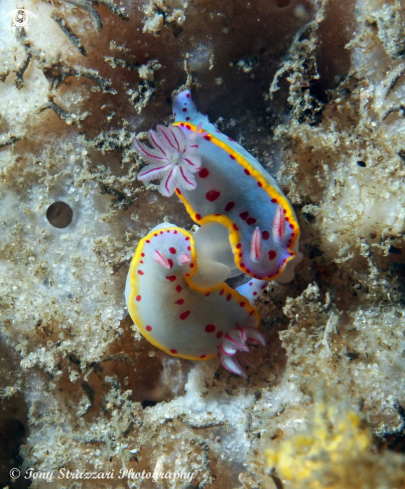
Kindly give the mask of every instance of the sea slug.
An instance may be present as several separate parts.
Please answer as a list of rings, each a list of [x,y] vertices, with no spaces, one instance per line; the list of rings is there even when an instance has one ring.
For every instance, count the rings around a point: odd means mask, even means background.
[[[175,96],[173,108],[176,123],[168,127],[158,126],[158,132],[149,131],[149,139],[152,149],[134,139],[135,150],[150,164],[139,174],[139,179],[143,181],[162,179],[160,190],[163,195],[170,196],[174,190],[184,204],[191,218],[201,226],[211,223],[216,223],[228,229],[227,242],[231,248],[236,268],[256,279],[267,281],[276,279],[283,282],[293,280],[295,267],[302,259],[302,254],[298,252],[300,229],[291,205],[275,181],[264,169],[256,159],[237,143],[219,131],[209,122],[207,117],[197,111],[188,89]]]
[[[223,282],[208,288],[201,288],[192,283],[192,278],[198,271],[198,261],[193,234],[172,225],[163,224],[156,227],[140,241],[130,267],[125,294],[129,312],[134,322],[143,336],[152,344],[169,354],[191,360],[206,360],[219,356],[224,367],[232,372],[247,377],[246,372],[240,360],[250,363],[246,354],[249,350],[247,343],[252,342],[265,345],[264,338],[257,329],[261,320],[258,311],[248,300]]]

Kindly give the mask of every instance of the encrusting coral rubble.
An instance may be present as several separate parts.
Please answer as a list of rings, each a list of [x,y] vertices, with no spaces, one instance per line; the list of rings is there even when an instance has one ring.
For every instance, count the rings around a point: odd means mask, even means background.
[[[17,8],[11,0],[0,2],[0,269],[1,385],[2,411],[1,436],[11,451],[2,453],[1,485],[9,485],[9,453],[15,463],[41,471],[68,468],[72,470],[186,470],[195,474],[191,487],[303,487],[341,487],[345,479],[333,479],[336,450],[350,480],[354,454],[364,476],[355,487],[372,478],[373,487],[404,487],[403,451],[404,407],[404,176],[404,117],[403,10],[398,0],[286,0],[238,2],[163,2],[27,0],[23,6],[34,13],[27,31],[13,31],[7,13]],[[294,208],[300,227],[303,259],[291,284],[272,283],[257,302],[268,346],[255,349],[256,366],[245,381],[221,370],[217,361],[201,364],[167,356],[143,340],[127,315],[123,294],[128,266],[138,241],[160,221],[191,230],[192,224],[181,203],[158,195],[157,186],[136,181],[143,164],[132,146],[132,138],[158,124],[171,125],[170,106],[174,91],[183,86],[192,89],[198,106],[225,133],[252,153],[275,177]],[[184,487],[184,481],[110,480],[105,482],[53,480],[46,487]],[[57,228],[46,217],[54,202],[64,202],[72,211],[71,223]],[[305,478],[298,481],[279,460],[288,447],[299,468],[306,467]],[[303,436],[311,446],[311,461],[296,442]],[[340,450],[335,442],[341,435],[354,450]],[[43,482],[34,479],[30,487],[43,487]]]

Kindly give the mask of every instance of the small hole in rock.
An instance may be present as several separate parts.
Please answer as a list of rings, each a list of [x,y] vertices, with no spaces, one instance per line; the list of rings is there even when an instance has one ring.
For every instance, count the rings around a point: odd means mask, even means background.
[[[358,166],[362,167],[362,168],[366,167],[366,163],[363,161],[357,161]]]
[[[290,2],[290,0],[277,0],[277,6],[280,8],[285,8],[285,7],[289,6]]]
[[[65,228],[70,225],[73,217],[73,211],[69,205],[61,201],[57,201],[50,205],[47,210],[46,216],[48,220],[51,225],[57,228]]]
[[[145,400],[142,402],[142,406],[144,410],[147,407],[152,407],[158,404],[156,403],[158,402],[154,401]]]

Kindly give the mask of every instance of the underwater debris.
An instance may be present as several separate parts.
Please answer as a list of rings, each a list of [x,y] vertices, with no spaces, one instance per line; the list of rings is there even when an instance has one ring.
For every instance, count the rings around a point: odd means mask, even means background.
[[[371,487],[378,489],[386,487],[402,487],[405,475],[404,464],[405,460],[402,455],[380,454],[370,451],[372,444],[372,435],[371,431],[358,411],[345,402],[332,403],[328,404],[318,400],[312,411],[308,429],[299,432],[279,442],[273,442],[271,448],[266,449],[266,457],[269,467],[276,469],[276,475],[279,475],[287,488],[299,489],[304,488],[319,489],[327,487],[337,489],[365,489]]]
[[[371,1],[367,0],[371,13],[372,19],[374,19],[377,25],[379,38],[387,53],[392,58],[401,58],[405,53],[405,40],[404,36],[405,32],[403,10],[400,0],[394,0],[394,4],[383,3],[380,8],[375,8]]]
[[[336,313],[332,311],[324,329],[323,335],[322,339],[314,346],[318,347],[322,345],[324,346],[330,355],[331,351],[328,341],[328,336],[333,334],[331,333],[338,334],[337,325],[337,323],[339,319],[339,315],[335,314]]]
[[[129,16],[124,10],[125,7],[117,7],[117,5],[112,1],[114,0],[97,0],[98,2],[99,3],[106,7],[114,14],[121,18],[122,20],[127,21],[129,20]]]
[[[174,24],[175,28],[175,35],[178,35],[181,31],[180,27],[184,22],[186,18],[185,13],[184,13],[188,5],[188,0],[182,0],[181,2],[182,8],[174,9],[170,11],[167,0],[150,0],[148,4],[144,4],[140,9],[144,12],[145,16],[143,31],[145,33],[150,33],[158,37],[164,25]]]
[[[27,69],[32,58],[31,44],[26,37],[25,29],[19,30],[18,28],[17,33],[17,38],[23,47],[25,51],[25,55],[18,69],[15,70],[15,76],[16,74],[15,82],[16,88],[21,89],[24,85],[24,81],[23,77],[25,72]]]
[[[3,140],[0,140],[0,149],[5,147],[13,145],[14,143],[19,141],[23,139],[23,137],[16,136],[9,133],[8,138],[7,138]]]
[[[68,126],[75,124],[79,127],[81,126],[81,122],[87,118],[90,113],[86,112],[80,115],[73,114],[69,113],[57,104],[51,100],[48,104],[38,108],[37,111],[39,113],[47,109],[52,109],[61,119],[65,121]]]
[[[319,23],[315,20],[304,25],[295,36],[294,40],[290,46],[288,55],[275,75],[269,89],[269,94],[270,100],[274,99],[274,94],[280,90],[279,83],[285,77],[289,84],[289,95],[287,99],[292,108],[292,117],[296,118],[303,122],[313,123],[317,118],[322,109],[323,105],[311,95],[308,89],[311,83],[320,79],[316,59],[316,44],[317,46]],[[319,10],[317,15],[321,17],[324,7],[323,5]]]
[[[60,58],[56,60],[51,60],[40,62],[40,67],[49,83],[50,87],[50,91],[54,91],[69,77],[75,77],[79,79],[83,77],[87,78],[93,81],[101,88],[104,93],[117,94],[116,90],[111,88],[112,84],[111,80],[107,80],[98,73],[98,71],[77,66],[70,66],[62,62]]]
[[[72,44],[76,47],[82,56],[87,57],[87,52],[82,43],[79,37],[74,34],[72,30],[69,26],[65,18],[60,14],[55,11],[51,13],[51,17],[58,25]]]
[[[140,114],[151,100],[156,90],[154,79],[155,71],[160,69],[162,66],[157,59],[148,61],[148,63],[140,66],[135,66],[139,74],[140,80],[136,89],[128,89],[127,92],[130,102],[134,104],[134,108],[137,114]]]
[[[93,18],[96,28],[99,33],[103,28],[103,26],[101,18],[97,11],[96,11],[92,5],[92,2],[89,0],[63,0],[77,7],[82,8],[90,13]]]

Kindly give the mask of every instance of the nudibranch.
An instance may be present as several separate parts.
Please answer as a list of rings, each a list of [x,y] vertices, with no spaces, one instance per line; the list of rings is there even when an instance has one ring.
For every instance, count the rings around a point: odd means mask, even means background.
[[[162,224],[154,229],[139,242],[128,273],[125,295],[129,313],[140,332],[151,344],[171,355],[191,360],[206,360],[219,356],[224,367],[232,372],[246,377],[246,372],[240,360],[244,359],[249,363],[246,354],[249,350],[247,342],[265,344],[264,338],[257,329],[261,320],[257,309],[244,297],[225,283],[220,283],[210,288],[202,288],[193,283],[192,278],[198,271],[198,261],[193,235],[183,229],[167,224]]]
[[[200,227],[213,222],[228,229],[227,242],[231,248],[234,264],[238,270],[262,281],[274,280],[289,281],[294,277],[294,268],[302,259],[302,254],[298,252],[300,230],[293,208],[275,181],[264,169],[258,161],[241,146],[209,123],[208,118],[197,111],[188,89],[175,96],[173,108],[175,123],[168,128],[158,127],[159,134],[149,131],[149,139],[153,150],[134,140],[135,148],[146,161],[151,163],[141,173],[139,178],[144,181],[162,178],[160,189],[164,195],[171,195],[174,190],[184,204],[191,217]]]

